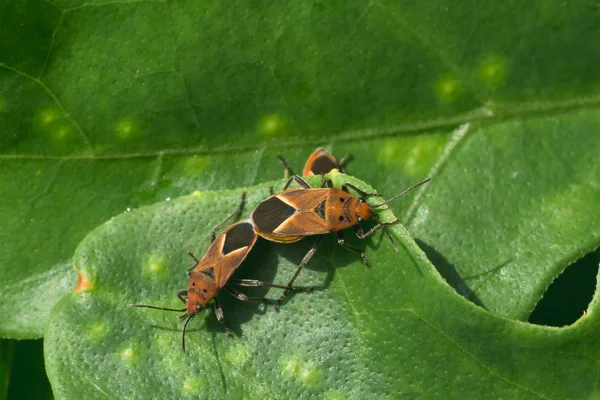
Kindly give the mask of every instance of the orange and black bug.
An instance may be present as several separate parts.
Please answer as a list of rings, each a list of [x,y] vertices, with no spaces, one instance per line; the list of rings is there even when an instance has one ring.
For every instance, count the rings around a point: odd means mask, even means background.
[[[304,176],[323,175],[328,173],[334,169],[338,169],[340,172],[345,173],[344,169],[344,165],[350,157],[350,153],[345,155],[338,162],[332,154],[322,148],[317,148],[309,157],[305,164],[302,175]],[[285,169],[285,178],[289,177],[291,171],[287,163],[280,154],[276,155]]]
[[[394,241],[385,227],[401,222],[397,220],[385,223],[379,221],[376,217],[373,209],[380,207],[431,180],[427,179],[414,185],[401,193],[382,203],[374,205],[367,204],[365,198],[380,197],[379,193],[367,193],[348,183],[342,185],[340,189],[334,188],[331,179],[327,178],[323,179],[322,188],[313,188],[299,176],[293,176],[288,179],[282,191],[269,197],[264,201],[252,212],[251,217],[256,233],[268,240],[283,243],[292,243],[300,240],[307,236],[322,235],[332,232],[337,232],[338,243],[345,248],[360,254],[365,264],[370,266],[364,251],[346,243],[343,234],[343,230],[350,227],[354,228],[357,236],[361,239],[367,238],[383,228],[396,248]],[[306,263],[310,260],[320,243],[323,236],[319,236],[302,261],[287,286],[291,286],[295,279]],[[365,233],[362,229],[360,221],[375,220],[378,224]],[[296,181],[302,188],[287,189],[292,181]],[[349,193],[349,188],[358,193],[362,198],[355,197]],[[288,293],[287,288],[283,296]]]
[[[190,253],[190,255],[197,263],[188,270],[189,282],[188,289],[179,291],[176,296],[187,305],[182,309],[176,309],[139,304],[129,304],[130,307],[142,307],[175,312],[186,312],[179,319],[186,319],[182,333],[182,347],[185,352],[185,334],[188,323],[194,317],[212,300],[216,316],[219,322],[223,324],[228,335],[232,335],[231,330],[227,327],[221,306],[216,296],[222,287],[229,293],[241,301],[265,303],[277,308],[276,304],[265,298],[248,297],[226,283],[233,283],[241,286],[254,287],[263,286],[284,289],[288,292],[306,290],[311,288],[294,288],[251,279],[234,280],[230,278],[246,257],[256,242],[257,234],[251,221],[241,221],[233,224],[226,229],[217,237],[215,233],[223,224],[241,212],[245,198],[245,192],[238,209],[215,227],[211,233],[211,244],[205,255],[200,261]]]

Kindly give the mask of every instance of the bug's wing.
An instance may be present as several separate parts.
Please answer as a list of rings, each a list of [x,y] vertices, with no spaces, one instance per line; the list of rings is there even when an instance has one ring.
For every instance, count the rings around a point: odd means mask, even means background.
[[[328,189],[292,189],[281,192],[270,197],[261,203],[252,213],[252,219],[256,227],[262,232],[270,233],[297,213],[304,211],[311,211],[327,198]]]
[[[195,265],[194,272],[200,272],[208,269],[213,268],[218,261],[221,256],[221,253],[225,239],[225,235],[222,234],[218,237],[215,240],[210,246],[204,256],[196,266]]]
[[[221,245],[220,247],[219,258],[215,266],[215,280],[221,288],[243,261],[255,243],[257,238],[257,234],[254,230],[254,226],[248,221],[242,221],[232,225],[223,232],[219,237]]]
[[[300,236],[306,236],[330,233],[327,224],[327,223],[311,210],[312,211],[306,211],[298,212],[288,218],[275,229],[272,232],[279,235]]]
[[[215,269],[219,271],[215,278],[219,287],[223,287],[231,276],[237,269],[249,253],[252,246],[246,246],[235,250],[222,257],[219,261]]]
[[[327,199],[331,189],[325,188],[319,188],[317,189],[293,189],[282,192],[275,195],[279,199],[292,207],[297,211],[312,210],[320,204],[323,200]]]

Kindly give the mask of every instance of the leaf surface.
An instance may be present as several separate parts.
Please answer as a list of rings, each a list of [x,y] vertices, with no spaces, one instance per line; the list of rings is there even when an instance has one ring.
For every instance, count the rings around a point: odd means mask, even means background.
[[[598,112],[586,110],[552,117],[539,117],[489,126],[473,126],[457,135],[447,162],[438,165],[433,173],[434,180],[417,206],[410,211],[406,224],[442,274],[459,293],[489,310],[511,318],[526,320],[552,281],[570,265],[600,245],[600,172],[597,166],[597,155],[600,150],[600,136],[597,131]]]
[[[185,271],[192,263],[185,254],[185,248],[201,254],[208,246],[207,231],[238,205],[241,190],[225,192],[199,193],[139,209],[110,220],[86,237],[76,251],[75,266],[88,283],[87,288],[64,297],[53,311],[45,336],[47,369],[57,398],[146,398],[153,395],[163,398],[283,398],[407,398],[466,397],[578,399],[596,397],[597,362],[593,355],[598,345],[598,303],[596,298],[585,317],[569,328],[549,328],[513,321],[488,312],[461,297],[445,282],[404,228],[398,224],[390,230],[400,250],[395,253],[385,234],[354,244],[365,246],[373,268],[365,268],[356,255],[343,249],[328,237],[296,283],[320,287],[312,294],[296,294],[276,312],[220,294],[227,320],[237,337],[228,338],[210,308],[191,322],[187,337],[188,352],[181,352],[181,326],[176,313],[125,307],[129,303],[139,302],[169,307],[182,307],[174,293],[187,285]],[[312,242],[308,238],[296,244],[288,245],[259,241],[236,276],[285,283]],[[267,194],[269,184],[248,188],[249,198],[245,214]],[[354,178],[332,174],[336,186],[348,181],[369,192],[374,190]],[[389,211],[381,211],[378,216],[385,221],[394,220]],[[280,292],[271,290],[267,295],[276,298]],[[255,290],[254,295],[265,295],[265,290]]]

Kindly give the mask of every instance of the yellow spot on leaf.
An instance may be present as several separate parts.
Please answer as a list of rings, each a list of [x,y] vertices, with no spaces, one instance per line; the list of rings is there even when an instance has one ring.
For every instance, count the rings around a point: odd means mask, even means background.
[[[479,70],[478,74],[478,78],[486,85],[490,87],[497,87],[505,83],[507,73],[506,62],[503,58],[496,56],[489,56],[482,60]]]
[[[391,140],[386,140],[379,153],[379,162],[385,166],[396,165],[401,163],[401,155],[403,151],[403,147],[399,141],[394,139],[389,139]]]
[[[224,358],[234,366],[240,366],[246,362],[250,357],[250,350],[247,344],[240,343],[236,343],[236,344],[230,347],[225,353]]]
[[[419,141],[410,143],[408,152],[404,158],[405,171],[415,176],[422,176],[427,173],[430,167],[437,159],[447,144],[447,139],[442,135],[436,136],[431,136],[419,137]]]
[[[294,356],[283,361],[284,375],[285,375],[289,377],[296,375],[297,371],[299,368],[300,361],[298,357]]]
[[[461,95],[464,90],[464,86],[461,82],[450,76],[446,76],[438,81],[436,85],[436,90],[440,99],[445,102],[453,102],[457,100]]]
[[[43,112],[42,113],[41,118],[42,124],[48,124],[54,121],[58,118],[58,114],[59,113],[54,110],[47,110]]]
[[[143,265],[143,275],[147,278],[154,279],[166,276],[167,264],[165,257],[161,255],[157,254],[153,254],[148,257]]]
[[[262,136],[269,137],[280,136],[286,134],[287,123],[286,119],[282,116],[278,114],[271,114],[262,118],[259,123],[259,132]]]
[[[186,158],[184,162],[184,169],[188,172],[198,172],[206,170],[210,160],[206,157],[195,155],[194,156]]]
[[[55,137],[58,139],[62,139],[66,137],[68,133],[68,129],[63,127],[64,128],[59,128],[55,133]]]
[[[299,382],[308,385],[314,385],[319,383],[323,377],[323,373],[314,362],[306,362],[296,355],[283,359],[283,376],[294,379]]]
[[[90,330],[88,335],[91,340],[95,341],[99,341],[105,338],[109,332],[109,329],[105,322],[98,322],[91,326]]]
[[[182,388],[185,395],[192,396],[197,396],[200,394],[203,387],[205,388],[208,387],[208,383],[204,377],[200,376],[195,376],[185,379]]]
[[[130,362],[134,360],[134,356],[135,356],[134,350],[130,347],[127,347],[129,348],[125,348],[121,353],[121,356],[122,360]]]
[[[130,137],[132,135],[134,127],[133,126],[133,122],[129,120],[125,120],[127,121],[122,121],[118,124],[116,132],[117,137],[121,139],[126,139]]]

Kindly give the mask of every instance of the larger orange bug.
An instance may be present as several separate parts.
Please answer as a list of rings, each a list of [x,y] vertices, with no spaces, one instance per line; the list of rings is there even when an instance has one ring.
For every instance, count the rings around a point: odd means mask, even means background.
[[[367,204],[366,199],[372,197],[380,197],[379,193],[367,193],[348,183],[342,185],[340,189],[334,188],[331,179],[327,178],[323,179],[321,188],[313,188],[301,177],[294,175],[288,179],[282,191],[267,198],[253,211],[250,218],[257,234],[268,240],[283,243],[292,243],[300,240],[307,236],[320,235],[304,257],[287,286],[291,286],[303,267],[309,262],[320,243],[325,233],[337,232],[338,243],[345,248],[359,254],[366,266],[370,266],[364,251],[346,243],[343,234],[344,229],[353,227],[358,238],[363,239],[370,237],[379,230],[385,230],[395,248],[395,243],[386,228],[401,221],[397,220],[385,223],[378,220],[373,209],[380,207],[404,195],[417,187],[431,180],[427,179],[412,186],[401,193],[384,202],[374,205]],[[367,220],[375,220],[378,224],[365,233],[359,223]],[[287,189],[292,181],[296,182],[302,187]],[[359,194],[361,198],[354,197],[349,192],[349,188]],[[282,298],[290,292],[286,289]]]
[[[197,262],[188,271],[189,280],[188,289],[179,291],[177,295],[181,301],[185,303],[186,307],[181,309],[175,309],[142,304],[129,304],[130,307],[139,307],[178,312],[186,312],[179,319],[186,319],[182,332],[182,348],[185,353],[185,336],[187,325],[210,301],[214,301],[214,311],[219,322],[223,324],[228,335],[232,335],[231,330],[227,327],[221,306],[216,296],[222,287],[234,297],[242,301],[266,303],[277,309],[277,304],[265,298],[249,297],[227,284],[228,282],[243,286],[255,287],[262,286],[284,289],[288,292],[310,290],[310,288],[297,288],[249,279],[234,280],[230,278],[246,257],[254,245],[258,236],[251,221],[242,221],[232,224],[216,238],[216,231],[229,220],[241,212],[245,198],[245,192],[238,209],[216,226],[211,233],[211,244],[203,258],[199,261],[190,252],[190,256]]]

